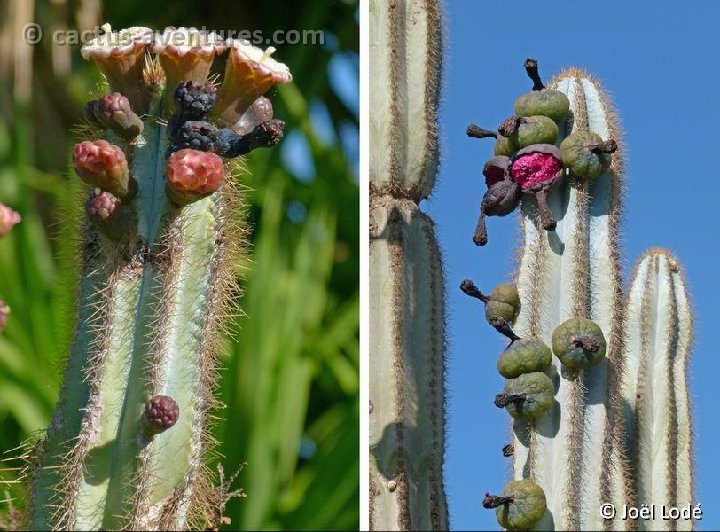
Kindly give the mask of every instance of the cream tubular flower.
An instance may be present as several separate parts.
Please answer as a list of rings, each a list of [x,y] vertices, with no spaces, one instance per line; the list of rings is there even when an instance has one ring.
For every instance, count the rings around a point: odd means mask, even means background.
[[[276,48],[270,47],[264,51],[260,48],[251,45],[245,41],[233,40],[229,39],[224,43],[230,51],[222,85],[219,90],[213,113],[225,127],[232,127],[238,122],[243,114],[254,102],[274,85],[292,81],[292,76],[288,67],[270,57]]]
[[[156,35],[152,49],[158,58],[166,77],[166,100],[171,102],[175,89],[181,81],[191,81],[200,83],[206,81],[216,54],[222,53],[225,47],[221,39],[216,33],[192,28],[181,28],[168,27],[160,34]]]
[[[101,27],[106,32],[82,46],[81,53],[83,58],[93,60],[107,79],[112,91],[120,93],[128,98],[134,111],[138,114],[142,114],[147,111],[150,95],[143,78],[143,72],[146,47],[152,43],[153,31],[145,27],[133,27],[114,32],[108,23]]]

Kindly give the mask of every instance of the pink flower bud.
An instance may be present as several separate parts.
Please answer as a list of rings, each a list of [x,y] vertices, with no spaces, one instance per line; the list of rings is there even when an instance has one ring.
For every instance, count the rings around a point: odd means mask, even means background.
[[[21,216],[16,212],[10,208],[0,204],[0,238],[7,235],[12,230],[13,226],[21,221]]]
[[[253,131],[259,124],[272,120],[273,116],[273,109],[271,101],[267,98],[262,96],[255,100],[251,106],[241,115],[239,119],[231,128],[240,135],[245,135]]]
[[[167,184],[166,189],[169,199],[174,203],[180,206],[186,205],[203,198],[215,192],[222,184],[224,172],[222,159],[214,153],[188,149],[184,149],[172,154],[168,160],[167,167]]]
[[[104,140],[84,141],[75,145],[73,152],[73,161],[76,172],[81,179],[88,184],[110,192],[119,197],[123,198],[129,195],[133,186],[130,181],[128,165],[123,151],[118,147]]]
[[[124,96],[118,92],[113,92],[89,103],[86,107],[86,113],[89,119],[96,122],[105,128],[112,129],[125,139],[131,140],[140,134],[143,130],[143,124],[138,115],[132,111],[129,100]]]
[[[10,307],[2,300],[0,300],[0,332],[4,329],[7,323],[8,318],[11,311]]]
[[[144,412],[146,425],[151,433],[161,433],[175,425],[179,418],[180,412],[179,405],[172,397],[163,395],[158,395],[149,399],[146,403]]]
[[[118,241],[131,234],[135,226],[136,220],[136,210],[132,204],[124,206],[123,201],[108,192],[100,192],[102,193],[92,195],[87,203],[86,209],[89,219],[98,230],[101,233],[111,240]]]

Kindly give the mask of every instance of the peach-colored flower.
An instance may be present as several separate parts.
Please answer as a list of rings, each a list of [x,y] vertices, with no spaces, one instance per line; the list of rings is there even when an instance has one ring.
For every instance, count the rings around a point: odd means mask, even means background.
[[[146,112],[148,108],[150,93],[144,82],[143,75],[144,59],[146,47],[152,43],[153,31],[145,27],[133,27],[114,32],[108,23],[101,27],[106,32],[82,46],[81,52],[83,59],[91,59],[95,62],[106,77],[110,86],[111,90],[119,92],[129,99],[135,112],[142,114]]]
[[[16,212],[12,209],[4,205],[0,204],[0,238],[7,235],[12,230],[13,226],[21,221],[21,216]]]
[[[218,190],[223,181],[224,171],[222,158],[213,153],[190,149],[183,149],[172,154],[168,160],[167,167],[167,184],[166,189],[168,196],[172,202],[178,205],[185,205],[203,198]]]
[[[123,151],[118,147],[104,140],[84,141],[74,146],[73,153],[73,162],[76,172],[81,179],[88,184],[109,192],[121,198],[128,196],[132,187],[130,182],[128,164]]]
[[[272,46],[264,51],[260,48],[251,45],[245,41],[232,40],[228,39],[225,44],[230,51],[222,85],[219,89],[213,115],[219,118],[223,125],[230,127],[235,125],[243,114],[253,103],[258,98],[268,91],[273,85],[287,83],[293,80],[288,66],[269,57],[275,50]]]
[[[180,82],[185,81],[204,82],[207,78],[216,54],[222,53],[225,48],[222,40],[216,33],[192,28],[181,28],[168,27],[160,34],[156,35],[152,49],[158,58],[166,77],[166,85],[167,101],[171,102],[175,89]]]

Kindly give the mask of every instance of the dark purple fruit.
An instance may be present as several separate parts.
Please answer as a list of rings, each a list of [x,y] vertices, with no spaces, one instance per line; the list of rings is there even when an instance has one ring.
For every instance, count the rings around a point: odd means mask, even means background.
[[[487,243],[487,231],[485,221],[485,216],[505,216],[515,210],[519,203],[521,194],[520,188],[512,179],[510,171],[512,160],[505,156],[495,156],[486,162],[483,171],[488,188],[481,202],[480,214],[474,234],[473,239],[476,245],[482,246]]]
[[[146,402],[144,414],[146,425],[152,433],[161,433],[175,425],[180,416],[180,410],[176,401],[171,397],[163,395],[158,395],[153,397]]]

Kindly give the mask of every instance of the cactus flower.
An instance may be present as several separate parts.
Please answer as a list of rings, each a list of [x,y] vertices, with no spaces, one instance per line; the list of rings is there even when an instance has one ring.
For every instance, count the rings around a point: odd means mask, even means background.
[[[168,160],[167,167],[167,184],[166,189],[168,196],[176,205],[183,206],[203,198],[213,193],[221,186],[223,179],[223,161],[217,154],[190,149],[183,149],[172,154]]]
[[[143,74],[144,60],[146,48],[152,41],[154,31],[145,27],[133,27],[114,32],[108,23],[101,27],[106,32],[82,46],[81,52],[83,59],[92,59],[106,77],[112,91],[116,91],[126,96],[130,101],[133,107],[142,114],[147,110],[150,94],[144,82]]]
[[[12,209],[4,205],[0,204],[0,238],[6,236],[12,230],[13,226],[21,221],[21,216],[16,212]]]
[[[104,140],[84,141],[75,145],[73,152],[73,162],[77,175],[86,183],[112,193],[116,196],[123,198],[129,195],[133,187],[130,181],[128,165],[125,155],[119,147]]]
[[[152,49],[157,56],[166,78],[166,109],[170,108],[174,92],[179,83],[183,81],[189,81],[201,83],[206,81],[216,54],[222,53],[225,48],[221,38],[215,33],[193,28],[181,28],[168,27],[160,34],[156,35]]]
[[[222,87],[219,89],[214,114],[224,126],[231,127],[238,123],[243,114],[257,99],[268,91],[273,85],[291,82],[292,76],[287,66],[269,57],[275,50],[272,46],[264,51],[243,41],[228,39],[225,44],[230,51],[227,63]]]

